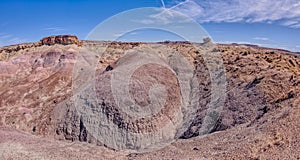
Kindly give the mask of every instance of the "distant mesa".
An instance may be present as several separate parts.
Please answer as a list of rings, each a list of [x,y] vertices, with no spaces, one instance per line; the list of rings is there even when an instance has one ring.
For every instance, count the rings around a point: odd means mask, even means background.
[[[78,36],[70,35],[58,35],[56,36],[51,36],[43,38],[38,42],[31,43],[27,43],[12,45],[3,47],[1,48],[0,46],[0,61],[2,60],[6,60],[15,55],[17,55],[17,52],[22,50],[26,50],[32,48],[39,47],[45,45],[52,46],[57,44],[60,45],[70,45],[74,44],[78,46],[82,46],[82,41],[81,41],[76,37]]]
[[[43,45],[52,45],[59,44],[66,45],[75,44],[79,46],[83,45],[82,44],[82,42],[76,37],[78,36],[70,35],[59,35],[57,36],[51,36],[43,38],[40,41],[42,46]]]

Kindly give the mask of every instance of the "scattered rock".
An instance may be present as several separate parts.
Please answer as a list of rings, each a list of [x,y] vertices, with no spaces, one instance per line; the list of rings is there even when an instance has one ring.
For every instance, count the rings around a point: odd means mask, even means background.
[[[206,43],[210,43],[211,42],[211,38],[207,37],[203,39],[203,43],[205,44]]]
[[[257,77],[253,79],[253,81],[246,85],[245,89],[249,89],[253,87],[254,87],[261,82],[262,79],[263,81],[264,77],[257,78]]]

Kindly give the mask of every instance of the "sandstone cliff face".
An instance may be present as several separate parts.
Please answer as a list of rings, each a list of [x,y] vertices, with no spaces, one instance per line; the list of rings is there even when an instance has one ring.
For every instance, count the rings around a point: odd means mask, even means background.
[[[49,148],[66,145],[66,142],[57,142],[50,140],[44,147],[43,139],[9,129],[7,127],[15,128],[31,134],[42,135],[64,141],[74,141],[82,153],[91,154],[82,143],[87,142],[94,144],[104,145],[89,128],[94,123],[88,123],[83,111],[91,110],[95,113],[105,113],[108,118],[119,127],[139,133],[151,131],[164,124],[168,119],[159,119],[148,125],[141,125],[148,122],[138,123],[134,122],[119,111],[113,99],[110,83],[113,71],[122,68],[130,57],[126,57],[125,52],[142,45],[149,46],[154,44],[138,43],[128,43],[84,42],[82,47],[76,45],[51,45],[56,42],[55,38],[45,39],[45,45],[31,46],[16,50],[11,50],[9,55],[0,62],[0,91],[1,99],[0,104],[1,124],[5,133],[11,133],[5,136],[0,136],[1,143],[0,148],[5,148],[6,144],[20,145],[17,151],[5,150],[4,156],[8,158],[10,154],[22,157],[23,153],[33,157],[33,152],[39,152],[41,157],[45,157],[50,154],[57,158],[65,153],[58,151],[50,152]],[[114,152],[110,150],[92,145],[91,148],[106,154],[115,154],[116,157],[107,157],[112,159],[117,157],[126,159],[172,158],[172,156],[195,159],[202,158],[219,158],[230,159],[238,157],[242,159],[272,159],[273,154],[277,157],[295,159],[299,158],[299,137],[300,75],[300,60],[299,55],[281,50],[270,49],[253,46],[227,45],[218,45],[218,49],[221,53],[224,65],[227,84],[226,100],[221,116],[212,132],[217,132],[198,139],[199,132],[206,114],[207,106],[210,102],[211,88],[211,81],[207,66],[200,49],[194,48],[190,43],[168,42],[163,44],[182,54],[194,67],[193,77],[197,77],[198,91],[193,91],[200,96],[194,100],[198,105],[193,121],[179,137],[185,139],[176,141],[172,145],[153,153],[135,154],[125,154],[121,152]],[[133,73],[136,80],[129,82],[133,88],[130,92],[135,102],[145,107],[150,100],[146,93],[153,82],[158,81],[175,86],[178,82],[171,78],[167,79],[163,76],[171,77],[181,72],[170,73],[161,68],[145,67]],[[78,75],[83,77],[74,76],[74,67],[80,58],[84,60],[83,66],[88,66],[96,59],[97,63],[96,74],[98,84],[95,94],[103,98],[98,101],[91,101],[93,87],[88,85],[82,92],[78,101],[73,100],[74,86],[79,87],[91,80],[87,79],[79,84],[74,84],[74,79],[88,77],[87,75],[80,75],[87,67],[78,68]],[[169,97],[172,103],[176,103],[176,97],[182,94],[174,86],[166,90],[174,95]],[[90,59],[90,50],[101,52],[106,47],[103,55],[93,55],[95,58]],[[41,150],[33,149],[28,150],[31,142],[39,146],[43,146]],[[73,40],[58,38],[59,44],[73,43]],[[162,113],[170,116],[176,108],[170,108]],[[171,64],[170,57],[166,56],[164,60]],[[80,104],[81,109],[79,114],[76,105]],[[98,125],[99,134],[104,126]],[[88,156],[95,159],[103,155]],[[156,73],[157,69],[159,74],[144,74],[146,73]],[[6,48],[0,56],[7,52]],[[17,135],[19,139],[15,139],[13,135]],[[81,156],[77,154],[72,159]],[[135,126],[131,124],[139,124]]]
[[[54,36],[46,37],[40,40],[41,44],[44,45],[49,45],[60,44],[64,45],[75,44],[79,46],[83,45],[81,43],[76,36],[70,35],[57,35],[59,36]]]
[[[16,45],[8,46],[1,48],[0,49],[0,61],[3,60],[7,60],[11,57],[15,56],[27,51],[31,48],[33,48],[41,46],[40,42],[35,42],[37,43],[28,43]]]

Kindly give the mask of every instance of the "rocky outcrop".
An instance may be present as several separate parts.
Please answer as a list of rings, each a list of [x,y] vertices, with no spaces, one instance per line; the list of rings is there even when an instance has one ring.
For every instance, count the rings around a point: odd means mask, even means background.
[[[11,48],[2,48],[3,52],[10,52],[11,58],[0,60],[0,113],[1,117],[0,126],[10,127],[25,131],[30,134],[41,135],[61,140],[63,145],[67,141],[75,141],[80,147],[83,142],[113,147],[108,145],[120,141],[129,142],[119,148],[139,149],[132,143],[139,142],[140,137],[132,139],[132,135],[147,134],[158,130],[169,121],[176,125],[177,119],[173,113],[182,113],[188,115],[187,111],[178,109],[178,97],[182,101],[183,90],[178,89],[178,82],[173,77],[181,74],[180,70],[183,66],[177,65],[183,63],[173,60],[171,55],[161,59],[170,66],[175,65],[170,73],[167,67],[151,65],[140,67],[130,75],[135,79],[128,81],[130,85],[130,98],[142,107],[136,109],[147,109],[152,96],[162,97],[156,89],[165,89],[170,96],[166,98],[167,106],[162,112],[154,108],[153,112],[158,113],[156,117],[152,119],[148,118],[137,120],[127,115],[123,108],[119,108],[112,94],[121,91],[118,86],[111,85],[113,74],[134,62],[138,62],[144,58],[135,58],[141,53],[129,56],[124,54],[129,50],[140,45],[150,46],[155,44],[140,43],[98,42],[83,43],[82,47],[67,44],[77,44],[76,39],[49,37],[38,43],[15,46]],[[265,159],[264,156],[276,154],[286,159],[285,155],[289,156],[289,149],[299,152],[299,134],[300,59],[299,55],[287,51],[250,46],[230,45],[218,45],[218,49],[221,53],[228,85],[225,104],[217,124],[211,132],[222,131],[200,138],[191,138],[199,135],[211,98],[212,84],[206,61],[200,49],[193,48],[192,44],[184,42],[167,42],[162,44],[182,54],[189,62],[194,70],[193,75],[197,80],[198,90],[191,91],[189,97],[197,97],[192,93],[197,93],[198,99],[194,98],[191,103],[197,104],[195,116],[189,124],[189,116],[182,117],[189,125],[183,134],[177,136],[185,140],[178,140],[168,147],[152,154],[130,154],[127,158],[141,157],[146,158],[174,158],[174,152],[177,158],[187,158],[196,159],[200,156],[218,157],[243,156],[254,159]],[[91,74],[84,71],[92,64],[93,60],[99,62],[96,69],[96,87],[90,86],[85,87],[79,96],[75,86],[80,73]],[[12,151],[21,154],[22,149],[32,145],[27,143],[17,143],[21,140],[8,135],[9,139],[0,133],[0,143],[4,142],[1,149],[6,147],[10,144],[27,146],[16,148],[12,145]],[[118,134],[111,134],[109,125],[104,124],[108,119],[117,130],[122,129]],[[49,151],[47,147],[42,151],[45,155],[66,154],[61,152]],[[95,56],[89,52],[81,52],[88,50],[102,51],[106,46],[104,54]],[[78,82],[78,90],[82,89],[80,84],[91,84],[88,78]],[[163,139],[170,138],[170,134],[150,137]],[[160,56],[170,52],[162,50],[156,54]],[[167,133],[173,133],[179,128],[169,128]],[[82,63],[75,69],[78,58],[82,58]],[[35,143],[44,146],[44,138]],[[120,79],[123,83],[124,77],[131,74],[121,74]],[[156,85],[156,81],[167,86],[166,88]],[[80,98],[75,101],[72,96],[76,94]],[[101,113],[103,119],[94,120]],[[96,116],[89,116],[85,113],[89,111]],[[91,100],[91,96],[96,96],[96,100]],[[37,137],[29,136],[32,141]],[[97,141],[101,137],[104,143]],[[97,146],[93,145],[93,149],[97,150]],[[144,147],[147,142],[138,147]],[[5,153],[11,151],[9,147]],[[121,98],[125,95],[120,92]],[[149,141],[150,145],[155,141]],[[112,88],[116,87],[113,93]],[[195,83],[190,83],[192,87]],[[26,139],[27,133],[23,138]],[[127,131],[131,131],[131,135]]]
[[[33,48],[41,46],[41,43],[40,42],[36,42],[34,43],[28,43],[20,44],[16,45],[6,46],[2,48],[0,48],[0,61],[2,60],[6,60],[16,55],[20,54],[22,54],[18,52],[21,51],[25,51],[31,48]]]
[[[60,44],[64,45],[75,44],[79,46],[83,45],[82,44],[82,42],[78,40],[77,36],[71,35],[59,35],[57,36],[52,36],[46,37],[40,40],[41,44],[44,45],[51,45]]]
[[[78,46],[82,46],[82,41],[78,40],[77,36],[69,35],[59,35],[55,36],[51,36],[43,38],[38,42],[32,43],[17,44],[17,45],[6,46],[2,48],[0,48],[0,61],[3,60],[7,60],[12,57],[17,55],[22,54],[26,52],[30,49],[43,46],[44,45],[46,45],[51,46],[56,44],[65,45],[69,45],[74,44]]]

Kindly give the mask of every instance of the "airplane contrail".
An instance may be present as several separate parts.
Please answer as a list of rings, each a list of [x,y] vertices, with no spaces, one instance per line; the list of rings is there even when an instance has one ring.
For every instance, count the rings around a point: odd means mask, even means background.
[[[164,0],[161,0],[161,2],[164,9],[165,7],[165,5]]]
[[[163,0],[161,0],[164,10],[160,13],[153,17],[155,17],[165,13],[166,12],[168,12],[173,9],[177,7],[186,3],[190,2],[190,0],[186,0],[175,5],[169,8],[165,8],[165,5]]]
[[[191,0],[186,0],[184,1],[179,3],[167,9],[170,10],[171,10],[179,6],[189,2]]]

